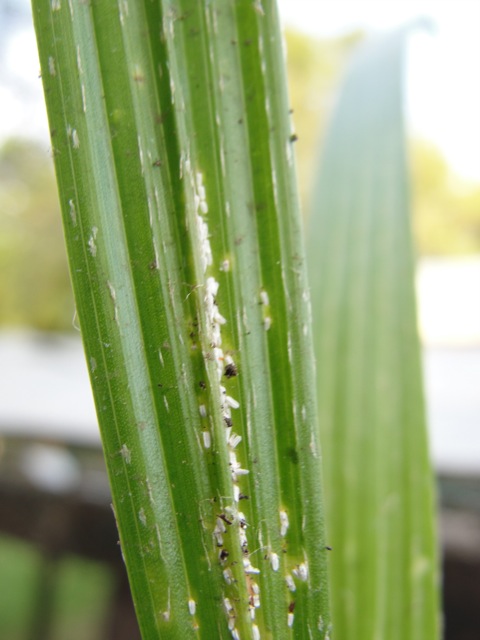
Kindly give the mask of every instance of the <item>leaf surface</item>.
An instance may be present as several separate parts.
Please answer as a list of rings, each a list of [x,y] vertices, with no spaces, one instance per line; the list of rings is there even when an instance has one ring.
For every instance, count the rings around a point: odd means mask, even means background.
[[[438,579],[431,468],[428,453],[413,283],[414,270],[409,215],[409,189],[404,136],[402,78],[402,58],[406,29],[365,45],[357,55],[346,77],[331,124],[317,180],[308,233],[308,255],[312,290],[329,543],[333,548],[330,565],[334,629],[336,640],[433,640],[439,636]]]
[[[158,2],[35,0],[33,6],[73,285],[101,430],[120,536],[143,638],[325,638],[329,621],[311,328],[278,17],[273,2],[179,0]]]

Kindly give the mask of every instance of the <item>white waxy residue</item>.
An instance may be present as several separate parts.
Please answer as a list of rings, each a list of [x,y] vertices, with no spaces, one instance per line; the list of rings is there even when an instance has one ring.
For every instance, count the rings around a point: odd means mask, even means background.
[[[128,465],[129,464],[131,463],[131,452],[129,448],[128,448],[126,444],[123,444],[120,453],[122,457]]]
[[[204,353],[205,360],[214,360],[218,381],[218,390],[221,410],[226,426],[225,436],[229,452],[229,462],[233,487],[234,504],[238,503],[241,495],[238,478],[249,473],[248,469],[243,468],[237,459],[234,451],[241,441],[241,436],[232,432],[231,410],[239,409],[240,404],[236,399],[227,394],[227,390],[221,383],[222,377],[231,378],[237,376],[237,368],[231,356],[225,354],[222,348],[222,328],[227,322],[226,318],[221,314],[217,300],[220,284],[213,276],[209,275],[205,278],[203,302],[204,320],[208,343],[212,350]],[[193,203],[195,210],[196,229],[200,251],[200,267],[205,275],[213,262],[208,226],[204,217],[208,212],[207,194],[201,172],[193,173],[188,157],[181,165],[181,172],[190,182],[193,192]],[[220,562],[224,564],[228,556],[227,550],[223,549],[224,535],[227,531],[225,524],[231,525],[237,520],[241,548],[243,556],[243,567],[245,574],[257,574],[261,571],[252,565],[248,556],[248,543],[245,530],[247,526],[243,515],[236,512],[236,507],[226,507],[221,517],[217,517],[213,535],[217,545],[221,550],[219,554]],[[236,616],[229,598],[224,598],[224,608],[228,617],[228,626],[233,638],[239,638],[238,631],[235,626]],[[235,579],[230,568],[226,567],[222,574],[227,584],[232,584]],[[204,430],[202,434],[205,449],[211,448],[211,432]],[[228,259],[224,259],[219,269],[226,272],[230,270],[230,263]],[[223,174],[225,171],[225,158],[222,144],[220,153]],[[202,418],[208,417],[205,405],[201,404],[199,410]],[[273,559],[273,565],[278,564],[278,560]]]
[[[248,475],[250,470],[242,468],[240,463],[237,461],[235,453],[231,450],[229,455],[230,459],[230,462],[232,478],[234,482],[237,482],[239,476]]]
[[[213,261],[210,243],[209,240],[209,232],[207,223],[203,219],[200,215],[196,214],[197,227],[200,243],[202,268],[204,273],[206,272],[207,268],[211,265]]]
[[[73,226],[76,226],[77,222],[77,217],[75,205],[73,200],[71,198],[68,202],[69,206],[69,211],[70,217],[72,221]]]
[[[246,558],[243,558],[243,562],[244,572],[247,574],[260,574],[260,570],[252,565],[250,560],[248,557],[244,557]]]
[[[285,581],[288,588],[291,592],[295,592],[296,590],[296,586],[294,582],[293,577],[289,574],[287,574],[285,578]]]
[[[76,53],[77,66],[79,73],[79,74],[83,74],[82,59],[81,61],[80,46],[78,45],[77,44]]]
[[[92,226],[92,232],[87,243],[90,254],[94,257],[96,256],[97,252],[96,239],[98,231],[98,229],[95,225],[93,228]]]
[[[268,554],[268,558],[272,567],[273,571],[278,571],[279,567],[279,556],[275,552],[271,552]]]
[[[292,572],[294,576],[305,582],[308,580],[308,565],[306,562],[302,563],[292,570]]]
[[[265,290],[261,290],[260,293],[260,300],[263,305],[267,306],[271,303],[269,303],[269,298],[268,294]]]
[[[289,166],[292,166],[293,162],[293,157],[291,145],[291,141],[289,140],[287,140],[286,147],[286,156]]]
[[[264,8],[263,8],[261,0],[255,0],[253,4],[254,9],[257,13],[258,14],[263,17],[265,14]],[[261,38],[259,43],[263,44],[263,42]]]
[[[188,607],[190,615],[194,615],[196,611],[196,601],[190,598],[188,601]]]
[[[72,143],[74,149],[78,149],[80,145],[80,142],[78,134],[76,129],[72,129],[71,133]]]
[[[147,522],[145,511],[142,506],[142,508],[139,510],[138,515],[141,525],[146,526]]]
[[[81,87],[82,101],[82,105],[83,111],[85,114],[87,110],[86,99],[86,93],[85,86],[82,82]]]
[[[230,271],[230,261],[227,259],[226,259],[221,263],[220,270],[221,271],[226,272]]]
[[[51,56],[49,56],[48,60],[48,64],[49,72],[51,76],[56,76],[56,72],[55,61],[53,57]]]
[[[289,527],[289,521],[288,516],[285,510],[280,510],[280,534],[283,538],[286,535]]]
[[[231,449],[235,449],[238,445],[241,442],[242,438],[240,435],[232,433],[227,439],[227,443],[228,445]]]
[[[210,431],[202,431],[203,441],[205,449],[210,449],[211,447],[211,436]]]
[[[240,405],[238,401],[227,395],[225,395],[225,401],[227,405],[233,409],[238,409]]]

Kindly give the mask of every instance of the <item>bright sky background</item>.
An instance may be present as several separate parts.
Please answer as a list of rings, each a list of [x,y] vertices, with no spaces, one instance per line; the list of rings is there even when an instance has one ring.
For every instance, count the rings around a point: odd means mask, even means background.
[[[410,131],[434,142],[441,150],[454,170],[463,177],[480,181],[480,0],[278,0],[285,24],[319,37],[334,37],[359,28],[374,32],[390,29],[420,17],[428,17],[434,26],[432,32],[419,32],[411,40],[407,65],[407,109]]]
[[[434,142],[441,150],[454,170],[463,177],[480,181],[480,0],[279,0],[280,9],[286,24],[320,37],[334,37],[359,28],[374,31],[391,28],[420,16],[429,17],[436,29],[431,34],[421,33],[412,38],[407,69],[407,110],[411,131]],[[10,8],[0,12],[0,52],[4,61],[0,67],[0,141],[13,134],[30,135],[40,139],[48,145],[48,135],[34,34],[29,15],[29,0],[18,0],[7,2],[2,5]]]

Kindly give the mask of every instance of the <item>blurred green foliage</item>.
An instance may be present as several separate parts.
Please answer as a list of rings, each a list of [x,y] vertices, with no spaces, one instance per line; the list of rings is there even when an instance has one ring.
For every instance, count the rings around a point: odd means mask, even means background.
[[[0,150],[0,300],[0,326],[33,326],[41,330],[71,330],[74,307],[70,286],[57,193],[52,163],[45,149],[29,141],[10,140]]]
[[[0,300],[0,326],[32,326],[41,330],[73,330],[74,306],[69,281],[53,166],[45,149],[30,141],[10,140],[0,150]],[[313,172],[326,123],[333,108],[339,81],[353,49],[364,37],[360,31],[341,38],[320,41],[297,32],[287,31],[289,85],[296,135],[297,166],[300,194],[304,211],[308,210],[308,197],[312,190]],[[455,178],[439,151],[430,144],[416,140],[411,143],[412,154],[414,228],[418,253],[424,256],[480,253],[480,184],[468,185]]]
[[[104,628],[106,624],[114,586],[113,577],[103,565],[71,556],[67,556],[55,562],[55,580],[52,586],[53,608],[52,615],[54,622],[50,640],[100,640]],[[40,637],[37,627],[41,613],[38,609],[37,602],[45,599],[46,586],[44,582],[46,560],[40,551],[30,545],[7,536],[0,536],[0,560],[2,587],[2,596],[0,600],[0,639],[21,640]]]
[[[480,185],[463,181],[456,177],[449,168],[447,163],[438,150],[430,143],[414,139],[411,143],[411,162],[413,178],[413,217],[414,233],[419,253],[425,255],[461,255],[480,253]]]

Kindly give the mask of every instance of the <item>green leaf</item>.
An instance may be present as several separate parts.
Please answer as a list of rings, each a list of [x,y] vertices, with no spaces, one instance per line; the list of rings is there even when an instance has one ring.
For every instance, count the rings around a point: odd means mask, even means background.
[[[311,327],[278,16],[273,2],[177,0],[160,2],[33,0],[34,14],[72,279],[106,457],[121,542],[143,638],[326,638],[330,632]]]
[[[432,478],[427,445],[419,349],[416,327],[411,237],[409,225],[409,190],[403,127],[401,75],[405,30],[401,30],[365,46],[357,55],[346,78],[330,128],[317,182],[309,229],[309,264],[312,287],[322,440],[324,457],[328,533],[331,555],[332,612],[336,639],[433,640],[439,636],[437,555],[434,528]]]

